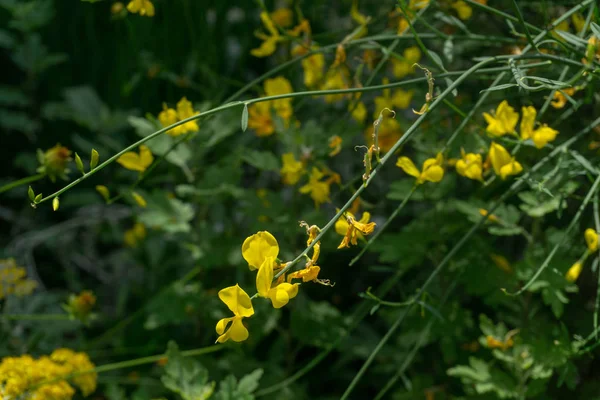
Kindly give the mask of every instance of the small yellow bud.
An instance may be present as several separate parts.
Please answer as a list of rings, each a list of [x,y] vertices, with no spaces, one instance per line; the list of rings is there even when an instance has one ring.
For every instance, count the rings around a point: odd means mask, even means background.
[[[98,164],[99,158],[99,153],[94,149],[93,148],[91,152],[90,165],[90,169],[94,169]]]
[[[137,204],[141,207],[144,208],[147,206],[147,202],[146,201],[141,195],[136,192],[132,192],[132,195]]]
[[[104,199],[107,203],[110,198],[110,194],[109,190],[106,186],[102,185],[98,185],[96,186],[96,190]]]
[[[59,207],[59,199],[60,198],[56,197],[53,200],[52,204],[53,210],[53,211],[57,211]]]
[[[583,266],[581,262],[576,262],[576,263],[572,265],[570,269],[567,272],[565,276],[566,280],[570,282],[575,282],[578,278],[582,270]]]

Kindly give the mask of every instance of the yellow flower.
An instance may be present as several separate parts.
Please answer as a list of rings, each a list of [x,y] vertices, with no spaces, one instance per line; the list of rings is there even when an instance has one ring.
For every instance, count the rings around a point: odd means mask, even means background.
[[[337,233],[344,236],[343,240],[338,247],[338,249],[345,248],[349,248],[350,244],[357,245],[357,239],[370,234],[374,231],[376,224],[375,222],[369,222],[370,218],[370,212],[363,212],[361,219],[357,221],[352,213],[346,212],[345,216],[340,218],[335,224],[335,229]]]
[[[368,33],[367,26],[370,18],[366,16],[359,12],[358,7],[358,0],[354,0],[352,4],[351,11],[351,18],[361,27],[360,31],[353,36],[352,39],[356,39],[360,38],[364,36]]]
[[[307,268],[302,269],[292,273],[287,276],[287,282],[290,283],[294,279],[300,279],[304,282],[316,281],[318,277],[320,270],[319,266],[314,265]]]
[[[330,191],[330,182],[326,181],[321,181],[321,179],[325,177],[325,174],[317,168],[313,166],[311,173],[309,177],[309,182],[305,185],[300,188],[300,193],[307,194],[305,193],[310,193],[311,198],[313,199],[317,208],[322,204],[330,201],[329,197]]]
[[[154,159],[152,154],[149,148],[145,145],[140,145],[139,150],[139,154],[131,151],[125,153],[117,159],[117,163],[121,164],[124,168],[135,171],[144,172],[152,163]]]
[[[257,136],[262,137],[269,136],[274,133],[274,123],[271,115],[269,102],[260,102],[252,104],[248,107],[248,127],[254,130]]]
[[[280,76],[272,79],[265,80],[264,85],[266,96],[273,96],[292,93],[293,89],[289,81],[285,78]],[[283,99],[273,100],[271,104],[273,108],[282,119],[287,120],[292,116],[293,109],[291,104],[292,100],[291,98],[281,98]]]
[[[598,250],[598,233],[593,229],[589,228],[585,230],[584,235],[585,239],[588,249],[590,252],[594,252]]]
[[[304,73],[304,83],[308,88],[312,88],[316,86],[320,83],[323,78],[324,74],[325,56],[321,53],[317,53],[302,59],[301,63]],[[317,49],[316,47],[313,47],[313,51]]]
[[[568,100],[565,94],[569,96],[573,96],[575,93],[576,89],[574,88],[566,88],[568,89],[557,90],[554,92],[553,99],[550,104],[555,108],[559,109],[564,108]]]
[[[146,228],[142,223],[136,222],[131,229],[128,229],[124,234],[124,242],[126,246],[133,248],[137,246],[146,236]]]
[[[507,273],[512,273],[513,271],[509,261],[503,256],[502,255],[494,254],[490,254],[490,257],[496,266],[500,269]]]
[[[516,175],[522,172],[523,169],[520,163],[516,161],[504,147],[494,142],[493,141],[490,147],[488,156],[496,175],[500,176],[503,181],[507,176]]]
[[[395,90],[393,95],[391,94],[391,90],[388,88],[382,90],[382,96],[379,96],[374,99],[375,104],[375,108],[374,117],[376,119],[384,108],[392,108],[396,107],[401,109],[405,109],[409,107],[414,93],[413,91],[405,91],[401,89]],[[384,77],[382,83],[385,85],[389,84],[389,79]]]
[[[450,6],[455,9],[458,15],[458,16],[461,20],[465,20],[469,19],[472,15],[472,8],[466,3],[462,0],[458,0],[460,1],[456,1]]]
[[[88,318],[90,318],[92,309],[96,302],[96,297],[93,292],[88,290],[83,290],[79,295],[71,294],[69,297],[67,304],[63,306],[70,316],[75,318],[85,323],[87,322]]]
[[[399,60],[393,57],[392,61],[393,73],[396,78],[402,78],[414,72],[413,65],[419,62],[422,56],[421,51],[417,46],[413,46],[408,48],[404,50],[403,55],[403,60]]]
[[[270,299],[274,308],[280,308],[286,305],[289,301],[297,295],[298,291],[298,284],[292,284],[284,282],[272,287],[272,283],[274,276],[274,268],[277,264],[274,257],[266,257],[259,269],[256,278],[256,285],[259,296]]]
[[[245,317],[250,317],[255,313],[250,298],[247,293],[237,285],[225,288],[219,291],[218,296],[235,315],[229,318],[224,318],[218,321],[216,327],[216,331],[219,336],[216,342],[223,343],[230,339],[236,342],[240,342],[246,340],[249,335],[248,331],[241,320]],[[232,324],[227,328],[230,322]]]
[[[273,235],[267,231],[261,231],[245,239],[242,246],[242,253],[243,257],[248,263],[250,270],[259,269],[262,264],[267,257],[271,257],[276,259],[279,253],[279,247],[277,241]]]
[[[341,137],[337,135],[335,135],[329,138],[329,148],[333,150],[329,153],[330,158],[338,154],[341,150],[343,141]]]
[[[379,126],[378,137],[378,144],[381,152],[385,153],[389,151],[398,140],[399,140],[403,133],[402,129],[399,122],[393,118],[384,118]],[[372,124],[366,129],[365,134],[366,138],[369,142],[372,138],[374,128]]]
[[[18,266],[13,258],[8,259],[0,259],[0,300],[4,299],[7,295],[14,295],[18,297],[26,296],[32,293],[37,286],[37,282],[26,278],[26,269]]]
[[[507,134],[512,134],[518,121],[519,117],[518,113],[510,106],[506,100],[503,100],[497,108],[494,116],[487,113],[482,113],[488,125],[486,131],[494,136],[501,136]]]
[[[347,69],[342,66],[334,68],[330,68],[325,76],[325,80],[323,84],[320,89],[325,90],[347,89],[351,86],[349,85],[350,79],[349,74]],[[336,102],[344,99],[344,94],[331,94],[323,96],[326,103],[331,103]]]
[[[575,28],[575,31],[578,33],[582,31],[585,25],[585,17],[580,13],[576,13],[571,16],[572,22]]]
[[[254,34],[263,41],[260,47],[255,49],[251,49],[251,54],[256,57],[267,57],[275,52],[277,43],[283,39],[274,25],[272,20],[268,13],[263,11],[260,15],[261,20],[268,33],[258,32]]]
[[[482,158],[480,154],[470,153],[465,153],[463,149],[461,149],[461,157],[456,163],[456,170],[459,175],[469,178],[474,180],[483,181],[482,174]]]
[[[522,107],[522,118],[520,128],[521,137],[523,140],[532,139],[536,148],[541,149],[549,142],[554,140],[559,132],[549,127],[545,124],[535,130],[533,129],[537,112],[533,106]]]
[[[416,184],[419,185],[427,181],[432,182],[440,182],[444,175],[444,170],[442,166],[443,162],[443,156],[439,152],[436,157],[427,159],[423,164],[422,171],[418,170],[413,162],[407,157],[399,157],[396,166],[400,167],[406,173],[416,178]]]
[[[142,16],[154,17],[155,11],[153,3],[149,0],[131,0],[127,6],[128,11],[132,13],[138,13]]]
[[[365,104],[361,101],[356,102],[358,103],[353,103],[351,102],[348,107],[348,109],[353,114],[351,114],[353,119],[360,124],[364,123],[365,120],[367,115],[367,112]]]
[[[489,334],[486,338],[487,346],[492,349],[498,348],[502,350],[506,350],[514,345],[514,342],[512,338],[508,338],[503,341],[497,339],[490,335]]]
[[[500,223],[500,221],[498,217],[494,214],[490,214],[487,210],[480,208],[478,210],[481,216],[488,216],[487,220],[490,222],[495,223]]]
[[[299,180],[305,170],[304,165],[301,161],[296,160],[293,153],[287,153],[282,155],[282,162],[283,164],[280,173],[282,176],[283,183],[287,185],[295,185]]]
[[[122,11],[125,7],[123,3],[119,1],[117,1],[111,5],[111,12],[113,15],[118,14]]]
[[[139,206],[143,208],[146,208],[147,206],[147,202],[143,196],[138,193],[134,191],[131,194],[134,200],[137,204]]]
[[[57,176],[65,180],[69,171],[67,167],[68,162],[72,160],[71,156],[72,152],[67,148],[58,144],[42,153],[40,149],[38,152],[38,160],[41,165],[37,170],[38,172],[47,174],[50,179],[54,182]]]
[[[199,114],[198,112],[193,109],[193,104],[189,101],[184,96],[177,104],[177,116],[179,120],[183,120],[193,116]],[[180,126],[182,132],[178,134],[197,131],[199,130],[197,120],[193,120],[184,124]],[[173,136],[177,135],[173,133],[167,132]]]
[[[582,263],[578,261],[570,267],[570,268],[565,275],[566,280],[569,282],[575,282],[578,278],[581,272],[583,267]]]
[[[290,27],[293,23],[293,12],[288,8],[280,8],[270,13],[271,20],[276,24],[284,28]]]

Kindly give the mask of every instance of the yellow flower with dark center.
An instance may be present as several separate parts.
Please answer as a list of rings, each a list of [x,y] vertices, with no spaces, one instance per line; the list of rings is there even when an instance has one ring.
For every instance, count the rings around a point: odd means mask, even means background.
[[[533,142],[536,148],[541,149],[549,142],[554,140],[559,132],[549,127],[545,124],[538,129],[534,129],[535,120],[537,112],[533,106],[522,107],[522,118],[520,126],[520,131],[522,140],[532,139]]]
[[[155,11],[153,3],[149,0],[131,0],[127,6],[128,11],[132,13],[138,13],[142,16],[154,17]]]
[[[140,145],[139,150],[139,154],[131,151],[127,152],[122,155],[117,159],[117,163],[121,164],[125,168],[131,170],[140,172],[144,172],[152,163],[154,159],[152,154],[149,148],[145,145]]]
[[[583,265],[580,261],[578,261],[570,267],[570,268],[565,275],[565,279],[569,282],[575,282],[578,278],[582,271]]]
[[[443,157],[441,153],[438,153],[436,157],[425,160],[422,167],[422,171],[419,171],[413,162],[408,157],[400,156],[395,166],[400,167],[406,173],[416,178],[416,184],[419,185],[428,181],[431,182],[440,182],[444,176],[443,161]]]
[[[299,284],[292,284],[285,282],[276,284],[272,286],[274,275],[274,269],[277,265],[275,258],[270,256],[265,258],[257,273],[256,280],[256,285],[259,296],[270,299],[274,308],[280,308],[286,305],[289,301],[297,295]]]
[[[343,240],[338,247],[338,249],[345,248],[349,248],[350,244],[357,245],[357,239],[361,239],[366,235],[372,234],[377,223],[373,222],[369,222],[370,218],[370,212],[363,212],[361,219],[357,221],[352,213],[346,212],[345,216],[341,217],[335,224],[335,229],[337,233],[344,236]]]
[[[242,246],[242,253],[243,257],[248,263],[250,270],[259,269],[262,264],[267,257],[271,257],[276,259],[279,253],[279,248],[278,243],[274,236],[267,231],[260,231],[255,234],[246,238]]]
[[[565,94],[569,96],[573,96],[575,93],[576,89],[574,88],[567,88],[565,89],[557,90],[554,92],[553,99],[550,104],[555,108],[559,109],[564,108],[568,100]]]
[[[482,172],[482,158],[480,154],[470,153],[465,153],[463,149],[461,149],[461,159],[457,160],[455,165],[457,173],[460,175],[474,180],[483,181]]]
[[[512,175],[516,175],[522,172],[523,169],[520,163],[516,161],[504,147],[492,141],[489,151],[488,156],[496,175],[500,176],[503,180]]]
[[[331,181],[322,181],[321,179],[327,175],[314,166],[309,177],[309,182],[305,185],[300,188],[300,193],[306,194],[308,193],[314,201],[317,208],[322,204],[330,201],[329,197]]]
[[[298,182],[305,170],[304,164],[300,161],[296,160],[293,153],[287,153],[282,155],[282,167],[280,171],[282,178],[283,183],[287,185],[294,185]]]
[[[486,131],[494,136],[502,136],[506,134],[512,134],[518,121],[519,117],[518,113],[510,106],[506,100],[505,100],[500,103],[495,112],[494,116],[487,113],[482,113],[488,125]]]
[[[41,165],[38,169],[38,172],[47,174],[50,179],[54,182],[57,176],[65,180],[69,171],[67,168],[67,164],[72,160],[71,156],[72,152],[66,147],[65,147],[58,144],[44,152],[38,151],[38,160]]]
[[[587,246],[589,251],[592,252],[596,252],[598,249],[598,233],[593,229],[589,228],[585,230],[584,235]]]
[[[216,326],[216,331],[219,336],[216,342],[223,343],[230,339],[236,342],[240,342],[246,340],[249,335],[247,328],[243,325],[242,318],[253,316],[254,312],[251,300],[247,293],[237,285],[225,288],[219,291],[218,296],[227,306],[234,315],[233,317],[225,318],[219,320]]]

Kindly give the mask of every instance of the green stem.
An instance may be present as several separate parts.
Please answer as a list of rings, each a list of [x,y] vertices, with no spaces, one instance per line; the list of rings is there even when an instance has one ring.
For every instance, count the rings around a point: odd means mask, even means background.
[[[386,221],[369,240],[361,250],[357,256],[356,256],[350,261],[349,266],[353,266],[376,240],[380,235],[389,225],[395,218],[404,207],[407,203],[416,190],[418,186],[415,185],[406,196],[403,200]]]
[[[11,182],[1,187],[0,188],[0,194],[19,186],[34,182],[43,178],[47,175],[43,173],[40,173],[35,175],[23,178],[16,181]]]
[[[71,316],[64,314],[0,314],[0,319],[12,320],[25,321],[59,321],[72,320]]]

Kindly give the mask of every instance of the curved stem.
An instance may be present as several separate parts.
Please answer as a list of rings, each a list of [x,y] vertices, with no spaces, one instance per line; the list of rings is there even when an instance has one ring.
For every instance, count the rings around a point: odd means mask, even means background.
[[[23,178],[16,181],[11,182],[1,187],[0,188],[0,194],[19,186],[34,182],[43,178],[47,175],[43,173],[40,173],[35,175]]]

